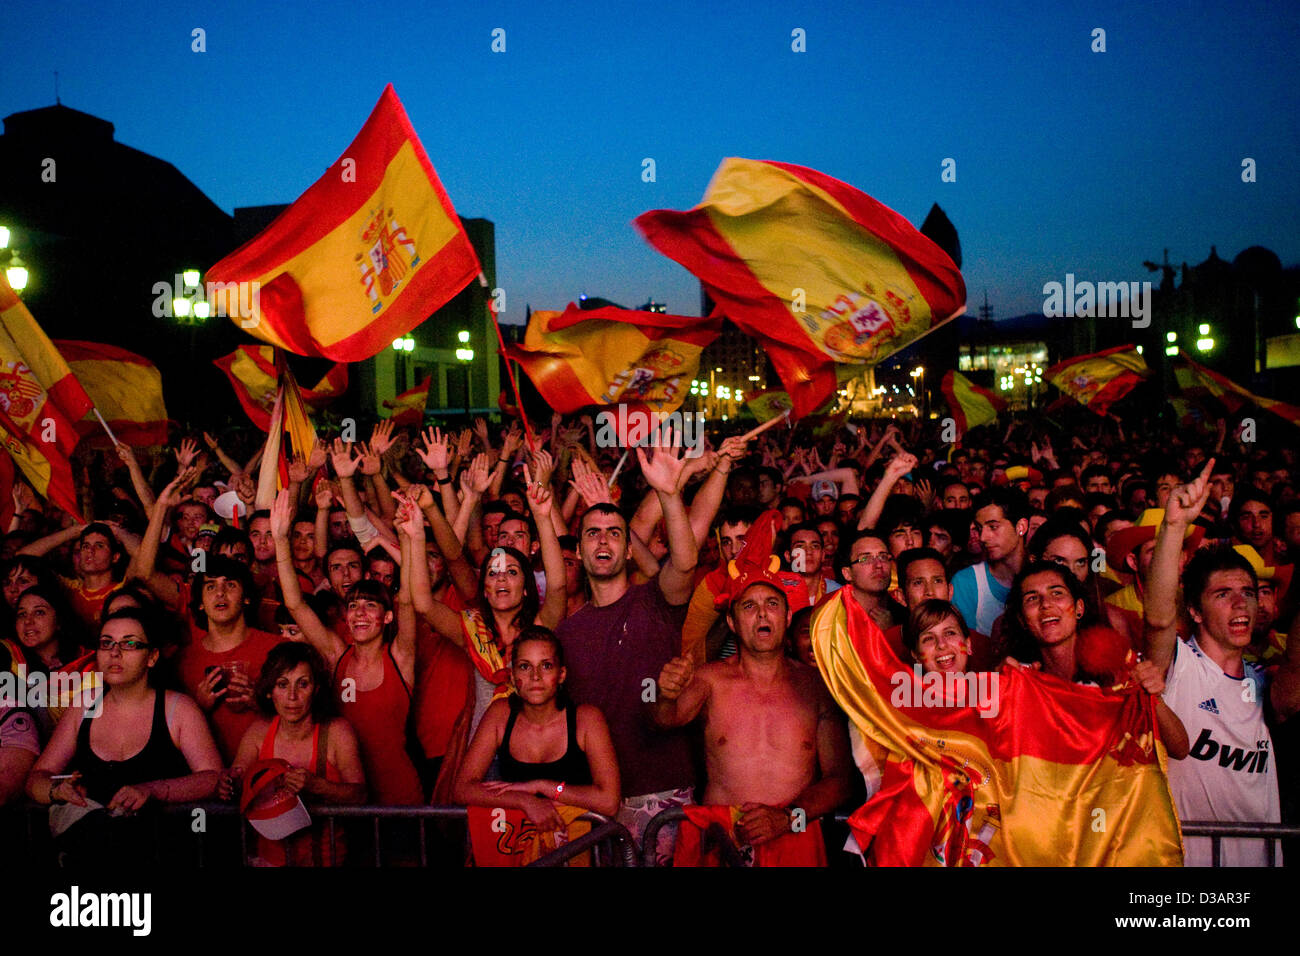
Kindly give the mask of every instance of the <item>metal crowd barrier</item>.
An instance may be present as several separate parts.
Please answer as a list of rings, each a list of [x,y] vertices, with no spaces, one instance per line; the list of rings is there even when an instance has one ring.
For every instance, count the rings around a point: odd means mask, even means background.
[[[370,820],[369,844],[363,848],[373,854],[372,865],[377,868],[385,865],[385,853],[391,858],[396,850],[401,862],[429,867],[429,821],[467,823],[468,809],[462,806],[339,806],[319,805],[311,807],[312,819],[325,821],[330,859],[336,855],[342,820]],[[193,854],[185,854],[198,868],[215,865],[249,866],[250,857],[250,827],[232,803],[206,803],[202,804],[173,804],[156,808],[151,817],[145,817],[152,834],[154,863],[162,864],[164,818],[174,818],[178,834],[182,829],[193,837]],[[590,811],[578,818],[592,824],[591,831],[533,862],[531,866],[559,866],[590,849],[594,866],[638,866],[636,843],[623,824]],[[0,819],[20,812],[24,817],[25,855],[29,861],[38,860],[44,851],[53,859],[54,843],[48,828],[47,807],[31,803],[0,815]],[[406,842],[396,846],[386,836],[382,821],[390,821],[387,835],[391,836],[395,820],[414,824],[416,854]],[[195,832],[183,823],[193,818],[195,810],[202,810],[205,816],[203,831]],[[220,832],[237,828],[238,860],[233,858],[234,834]],[[174,839],[166,841],[173,856],[183,848]],[[359,857],[352,853],[344,865],[356,867]],[[217,834],[210,833],[212,824],[217,823]],[[214,839],[228,842],[210,846]],[[464,849],[464,834],[460,837],[459,845]]]
[[[681,821],[686,815],[682,807],[669,807],[652,818],[646,826],[640,849],[624,825],[591,811],[578,818],[593,824],[591,831],[528,865],[539,867],[557,867],[590,849],[594,866],[655,867],[658,836],[664,826]],[[468,808],[455,806],[388,807],[384,806],[318,806],[311,808],[314,818],[326,820],[331,859],[337,847],[341,819],[370,820],[370,844],[364,848],[373,853],[372,866],[384,867],[385,842],[382,821],[406,821],[415,825],[419,867],[429,867],[429,822],[467,822]],[[193,818],[194,811],[201,809],[207,818],[227,822],[217,830],[222,840],[232,834],[220,834],[220,829],[236,828],[238,833],[238,859],[233,858],[233,841],[212,847],[207,825],[200,833],[183,826],[193,837],[193,861],[195,866],[249,866],[250,828],[232,803],[168,804],[150,820],[155,862],[162,864],[163,818]],[[1277,867],[1277,840],[1300,837],[1300,825],[1185,821],[1181,823],[1184,836],[1210,838],[1212,867],[1222,867],[1222,840],[1237,838],[1265,840],[1267,867]],[[23,815],[21,836],[7,825],[0,834],[10,833],[9,839],[26,839],[23,856],[34,862],[43,851],[53,852],[53,839],[49,836],[46,807],[31,803],[0,813],[0,822],[14,823],[17,814]],[[846,823],[847,814],[835,814],[830,818],[837,823]],[[346,865],[356,866],[359,858],[353,854]],[[404,844],[395,849],[410,852],[410,845]],[[403,860],[414,864],[414,856]],[[388,849],[395,850],[390,839]]]
[[[1230,823],[1210,821],[1186,821],[1180,823],[1184,837],[1209,837],[1211,841],[1212,868],[1222,867],[1221,840],[1229,838],[1265,839],[1267,867],[1278,867],[1276,842],[1279,838],[1300,837],[1300,824]],[[682,807],[668,807],[650,820],[643,833],[641,863],[642,867],[656,867],[657,836],[663,826],[683,820],[687,815]],[[830,819],[837,823],[847,823],[848,814],[833,814]]]

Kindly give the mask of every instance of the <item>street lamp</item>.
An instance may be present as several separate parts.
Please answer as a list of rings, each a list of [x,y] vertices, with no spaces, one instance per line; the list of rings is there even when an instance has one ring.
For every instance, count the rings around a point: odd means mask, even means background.
[[[10,250],[9,245],[11,234],[9,227],[0,226],[0,263],[5,264],[5,274],[10,286],[17,292],[21,292],[26,288],[29,278],[29,273],[22,261],[16,248]]]

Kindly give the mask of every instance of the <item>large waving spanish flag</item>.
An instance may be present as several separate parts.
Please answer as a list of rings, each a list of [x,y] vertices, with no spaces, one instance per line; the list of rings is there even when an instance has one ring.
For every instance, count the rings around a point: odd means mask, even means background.
[[[552,409],[565,415],[588,405],[609,406],[623,403],[666,414],[680,407],[698,371],[701,351],[720,334],[721,318],[706,319],[608,307],[583,311],[571,303],[564,312],[532,311],[523,343],[506,345],[505,356],[519,363]]]
[[[945,252],[891,209],[850,186],[814,170],[790,164],[729,158],[717,170],[700,205],[687,212],[660,210],[643,214],[634,221],[649,243],[699,277],[723,314],[764,345],[793,401],[795,414],[802,417],[827,402],[836,389],[835,364],[874,365],[964,311],[966,291],[959,269]]]
[[[349,362],[369,358],[419,324],[464,288],[482,269],[452,205],[390,83],[357,138],[327,172],[262,233],[208,270],[207,278],[215,307],[257,338],[297,354]],[[212,294],[214,283],[225,287]]]
[[[1044,377],[1064,393],[1086,407],[1102,415],[1106,414],[1112,404],[1120,399],[1151,374],[1142,356],[1133,345],[1123,345],[1097,353],[1071,358],[1058,363],[1044,372]]]
[[[94,406],[67,364],[1,273],[0,276],[0,440],[35,491],[63,510],[80,519],[75,486],[69,459],[80,437],[76,424]]]
[[[995,421],[999,413],[1006,409],[1008,403],[990,390],[975,384],[959,372],[950,369],[942,379],[940,388],[947,401],[950,411],[958,426],[959,434],[963,435],[970,429]]]
[[[1247,404],[1252,404],[1271,412],[1294,424],[1300,425],[1300,407],[1276,400],[1257,395],[1222,375],[1194,361],[1181,348],[1173,366],[1175,377],[1185,396],[1194,398],[1213,397],[1225,405],[1230,412],[1234,412]]]
[[[849,819],[859,843],[878,865],[1181,866],[1181,835],[1165,774],[1166,753],[1155,732],[1155,698],[1131,686],[1116,692],[1077,686],[1031,669],[1008,664],[990,676],[989,695],[976,706],[942,706],[924,690],[914,671],[894,654],[880,629],[845,588],[813,615],[812,638],[817,663],[833,696],[864,736],[888,751],[880,791]]]
[[[264,431],[269,431],[272,411],[278,391],[280,375],[273,347],[268,346],[241,345],[233,352],[212,362],[228,376],[240,403],[254,425]],[[317,384],[313,389],[300,391],[302,403],[310,410],[320,409],[347,390],[348,378],[347,364],[337,363]]]
[[[132,352],[108,344],[69,340],[55,340],[55,345],[104,418],[118,441],[138,447],[163,444],[167,441],[169,422],[164,402],[160,372],[150,361]],[[82,438],[109,440],[92,411],[77,424]]]

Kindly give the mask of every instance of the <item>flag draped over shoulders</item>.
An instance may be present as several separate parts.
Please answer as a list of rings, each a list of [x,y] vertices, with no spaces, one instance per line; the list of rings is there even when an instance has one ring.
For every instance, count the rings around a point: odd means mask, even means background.
[[[875,365],[964,310],[966,290],[959,270],[948,254],[894,211],[851,186],[811,169],[786,163],[727,158],[715,173],[702,202],[690,211],[655,210],[642,214],[634,222],[649,243],[699,277],[721,314],[762,343],[793,401],[795,414],[801,418],[827,402],[836,390],[836,364]]]
[[[1156,741],[1153,697],[1132,688],[1117,692],[1077,686],[1031,669],[1008,665],[987,678],[992,695],[975,706],[945,706],[926,696],[917,673],[895,655],[880,630],[845,587],[813,615],[812,638],[817,663],[833,696],[864,736],[887,750],[881,790],[849,819],[858,841],[879,865],[1179,866],[1182,862],[1181,834],[1164,771],[1164,747]]]
[[[482,270],[469,239],[393,88],[389,85],[355,140],[327,172],[264,231],[211,268],[207,277],[214,308],[253,336],[297,354],[349,362],[369,358],[425,320],[475,278]]]

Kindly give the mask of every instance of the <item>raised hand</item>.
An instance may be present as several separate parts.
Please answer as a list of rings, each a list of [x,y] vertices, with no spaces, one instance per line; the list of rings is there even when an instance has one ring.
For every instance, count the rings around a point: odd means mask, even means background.
[[[662,493],[671,494],[676,492],[681,474],[685,466],[685,460],[680,455],[680,436],[674,436],[673,447],[652,446],[648,449],[640,446],[636,447],[637,458],[640,463],[643,475],[651,488]],[[653,460],[647,454],[648,450],[653,450]]]
[[[305,481],[309,473],[307,461],[302,455],[294,455],[288,466],[288,478],[291,483],[300,484]]]
[[[314,494],[315,504],[318,510],[329,509],[332,505],[334,496],[330,484],[323,480],[317,487]]]
[[[917,498],[921,502],[923,509],[929,510],[934,500],[934,492],[932,484],[928,479],[922,478],[915,481],[915,490]]]
[[[525,484],[528,504],[533,513],[535,521],[540,525],[544,521],[550,521],[553,502],[553,496],[547,484],[533,480],[529,465],[524,465],[524,472]]]
[[[133,449],[124,442],[119,442],[115,447],[116,453],[121,462],[129,467],[138,465]]]
[[[236,491],[237,497],[250,509],[256,497],[256,483],[251,474],[241,472],[231,476],[230,487]]]
[[[404,534],[409,538],[415,538],[423,536],[423,516],[413,500],[407,495],[401,492],[393,492],[392,495],[398,506],[395,517],[395,525],[400,533]]]
[[[295,514],[294,504],[288,489],[284,488],[279,491],[270,510],[271,533],[274,540],[288,540]]]
[[[312,471],[317,471],[324,466],[327,459],[327,443],[322,439],[317,439],[310,452],[307,458],[307,467]]]
[[[470,429],[463,429],[458,435],[456,441],[456,454],[458,458],[463,459],[468,455],[472,443],[473,433]]]
[[[428,468],[436,472],[447,470],[449,463],[448,436],[444,436],[440,428],[429,426],[422,437],[423,449],[417,448],[416,453]]]
[[[474,432],[482,444],[486,452],[490,452],[492,448],[487,422],[483,417],[477,417],[474,423]]]
[[[359,465],[359,460],[353,458],[353,450],[351,444],[343,442],[341,438],[336,438],[333,443],[331,450],[331,459],[336,475],[340,478],[348,478],[354,475]]]
[[[382,464],[380,453],[374,450],[372,446],[364,443],[358,445],[360,457],[359,466],[363,475],[375,475],[381,470]]]
[[[612,503],[608,485],[602,473],[588,464],[584,458],[575,456],[571,465],[572,479],[569,484],[576,490],[587,507],[600,503]]]
[[[434,503],[434,499],[430,490],[426,485],[417,483],[411,483],[406,487],[405,492],[408,497],[421,512],[425,509],[431,507]]]
[[[537,482],[545,487],[549,487],[554,468],[554,458],[545,448],[540,448],[530,455],[531,471]]]
[[[460,484],[462,492],[466,495],[482,496],[487,490],[491,483],[491,468],[489,462],[489,456],[485,453],[479,453],[473,460],[469,467],[463,471],[460,477]]]
[[[886,466],[885,473],[886,479],[895,482],[917,467],[918,459],[910,453],[904,451],[891,459]]]
[[[382,456],[393,444],[393,423],[390,418],[379,422],[374,426],[368,447],[375,456]]]
[[[199,448],[197,444],[193,439],[187,437],[181,440],[180,448],[173,450],[180,469],[187,468],[193,463],[199,452]]]
[[[211,451],[216,452],[219,445],[218,440],[211,434],[205,431],[202,435],[204,442]]]
[[[524,433],[517,421],[513,421],[503,436],[503,445],[500,459],[512,459],[524,442]]]
[[[1166,505],[1164,522],[1174,527],[1190,525],[1201,512],[1209,498],[1209,478],[1216,459],[1209,458],[1198,477],[1187,484],[1177,487],[1171,494]]]
[[[181,469],[177,475],[159,494],[156,500],[156,504],[165,508],[169,508],[179,504],[191,483],[197,480],[199,476],[199,470],[191,465]]]

